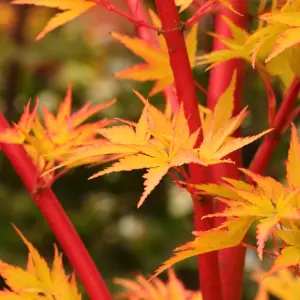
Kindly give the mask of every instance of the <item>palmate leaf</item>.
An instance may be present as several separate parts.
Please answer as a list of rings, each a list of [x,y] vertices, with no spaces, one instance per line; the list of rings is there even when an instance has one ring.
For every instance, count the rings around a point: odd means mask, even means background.
[[[227,0],[207,0],[207,2],[210,2],[212,6],[216,3],[222,4],[224,6],[230,10],[238,14],[239,14]],[[187,8],[191,5],[194,0],[175,0],[175,4],[180,7],[180,12],[184,11]],[[206,3],[202,5],[207,5],[207,3]]]
[[[233,38],[231,38],[213,33],[209,34],[220,40],[228,48],[224,49],[210,52],[209,54],[205,54],[200,56],[197,56],[196,61],[197,59],[196,66],[209,64],[207,70],[208,70],[221,63],[229,60],[234,58],[238,58],[246,60],[247,62],[251,62],[251,53],[254,43],[247,42],[250,35],[243,29],[234,24],[231,20],[224,16],[223,15],[222,19],[226,22],[230,29]]]
[[[291,231],[283,230],[277,230],[276,233],[287,245],[282,249],[280,255],[276,258],[272,267],[269,271],[268,274],[270,274],[282,269],[287,268],[291,266],[298,266],[300,263],[300,231],[296,228],[294,227]]]
[[[168,282],[164,282],[157,278],[153,279],[150,283],[143,275],[138,275],[135,280],[131,280],[122,278],[118,278],[114,279],[114,283],[120,285],[126,290],[117,294],[116,299],[141,300],[149,299],[154,300],[202,300],[201,292],[195,291],[191,291],[186,289],[181,281],[177,278],[172,268],[168,272]]]
[[[230,220],[221,225],[221,226],[208,231],[195,233],[196,237],[193,241],[187,243],[179,247],[174,250],[174,256],[164,262],[162,266],[157,269],[152,277],[153,278],[157,276],[171,266],[185,259],[205,253],[235,246],[241,243],[241,242],[251,225],[253,220],[250,218],[243,219],[236,219]]]
[[[242,138],[233,138],[232,135],[248,115],[247,108],[245,108],[236,116],[232,118],[234,103],[234,95],[236,83],[236,72],[233,73],[232,79],[228,87],[221,96],[213,112],[210,110],[199,105],[203,136],[203,140],[199,148],[197,149],[199,157],[205,164],[209,165],[224,162],[231,162],[224,160],[224,157],[230,153],[235,151],[254,141],[272,130],[267,130],[255,136]]]
[[[172,131],[163,136],[152,131],[149,125],[149,129],[153,136],[157,138],[159,143],[146,144],[142,145],[137,144],[127,144],[127,147],[137,152],[121,158],[110,167],[93,175],[93,176],[89,178],[93,178],[114,172],[124,171],[128,171],[136,169],[147,169],[147,173],[143,176],[145,179],[145,189],[139,202],[138,207],[142,205],[145,199],[158,184],[170,168],[183,165],[184,164],[195,163],[202,164],[201,160],[199,160],[197,153],[193,151],[193,147],[196,141],[196,135],[190,135],[187,122],[184,116],[183,107],[181,106],[178,114],[174,118],[172,123],[169,119],[169,127]],[[148,110],[149,105],[145,105],[144,111]],[[155,111],[154,106],[151,111]],[[120,147],[120,153],[123,151]],[[139,122],[136,128],[137,131]],[[149,118],[151,119],[151,114]]]
[[[40,256],[38,252],[28,240],[23,235],[14,225],[16,230],[26,245],[29,251],[27,267],[25,270],[19,267],[10,265],[0,260],[0,274],[4,279],[5,283],[9,286],[10,290],[5,290],[0,292],[0,300],[13,299],[21,299],[46,299],[44,298],[51,299],[55,296],[55,299],[60,300],[80,300],[81,296],[78,292],[74,275],[70,277],[65,274],[62,262],[62,256],[58,251],[56,245],[54,248],[54,259],[52,269],[49,268],[45,260]]]
[[[300,220],[300,214],[299,210],[295,205],[293,200],[299,193],[298,191],[290,192],[282,187],[280,195],[276,193],[277,186],[273,186],[274,190],[271,197],[269,189],[266,189],[263,180],[260,181],[253,173],[247,170],[241,169],[241,170],[257,182],[258,187],[254,188],[254,187],[249,191],[241,190],[237,189],[229,184],[222,184],[223,190],[222,188],[220,195],[217,188],[211,194],[221,197],[225,196],[224,189],[227,189],[236,194],[235,198],[228,193],[229,199],[218,198],[219,201],[225,202],[228,206],[224,212],[205,216],[208,217],[218,217],[222,216],[227,217],[246,218],[250,217],[254,220],[259,220],[257,227],[257,241],[259,258],[262,259],[262,255],[265,243],[271,232],[280,221],[285,220]],[[200,185],[196,186],[201,190],[206,190],[205,185]]]
[[[173,73],[170,65],[168,51],[164,38],[158,38],[158,45],[149,44],[149,43],[141,39],[135,37],[131,37],[114,32],[111,35],[136,55],[142,58],[146,63],[139,63],[122,71],[114,74],[117,78],[128,79],[139,81],[156,81],[155,85],[149,95],[152,96],[158,93],[168,86],[173,82]],[[191,67],[195,67],[195,58],[197,46],[197,25],[194,25],[186,37],[186,44]],[[157,27],[161,27],[160,21],[153,11],[149,11],[153,22]]]
[[[98,137],[98,131],[113,121],[104,119],[97,122],[83,123],[88,119],[95,114],[101,111],[115,103],[115,99],[104,103],[93,106],[88,102],[82,108],[75,112],[71,112],[72,96],[72,88],[70,84],[65,97],[60,104],[57,115],[52,114],[46,107],[42,107],[43,117],[42,121],[37,114],[37,102],[31,113],[29,108],[30,102],[26,107],[18,123],[12,127],[0,133],[0,142],[5,143],[22,144],[29,155],[35,163],[40,172],[44,172],[55,167],[57,163],[61,162],[70,157],[64,154],[65,153],[86,145],[97,145],[104,143],[104,139]],[[67,165],[73,167],[80,165],[81,163],[88,164],[91,160],[88,158],[82,161]],[[48,174],[46,180],[50,180],[54,178],[53,174]],[[108,158],[102,156],[103,162]],[[51,152],[51,156],[47,155]],[[98,161],[102,158],[98,157]]]
[[[30,4],[34,5],[60,9],[62,12],[58,13],[51,19],[43,30],[39,34],[36,38],[38,40],[44,37],[46,34],[60,26],[72,20],[85,12],[97,4],[93,2],[85,0],[63,0],[65,1],[57,0],[13,0],[12,3],[15,4]]]
[[[26,136],[32,128],[33,122],[36,117],[37,110],[38,106],[38,101],[36,101],[36,103],[32,111],[30,113],[30,101],[29,101],[25,108],[23,113],[18,123],[13,123],[13,128],[7,129],[6,130],[1,132],[0,135],[0,141],[4,143],[21,144],[23,144],[26,138]]]
[[[268,292],[274,296],[280,299],[289,300],[296,300],[300,298],[300,293],[299,288],[300,284],[300,280],[299,276],[295,276],[292,271],[286,270],[281,270],[276,275],[268,276],[265,275],[269,275],[263,272],[255,272],[254,279],[259,282],[260,288],[262,290],[264,290],[264,295],[267,296]],[[261,298],[260,299],[257,294],[255,300],[265,300],[263,299],[269,300],[269,297]]]
[[[278,8],[260,16],[260,19],[265,22],[265,26],[260,28],[252,34],[249,40],[251,43],[255,42],[252,52],[253,52],[252,57],[254,63],[258,53],[265,51],[262,49],[267,47],[268,51],[264,60],[267,63],[276,58],[281,54],[289,60],[291,68],[298,77],[300,73],[297,67],[296,69],[295,62],[297,66],[300,59],[299,48],[300,38],[299,40],[300,26],[299,18],[300,16],[300,9],[299,0],[288,0],[285,5],[281,6],[278,3]],[[293,55],[289,55],[292,50]]]

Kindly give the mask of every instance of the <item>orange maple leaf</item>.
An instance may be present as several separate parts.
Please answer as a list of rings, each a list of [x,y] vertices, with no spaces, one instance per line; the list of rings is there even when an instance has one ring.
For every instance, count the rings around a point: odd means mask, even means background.
[[[81,296],[78,292],[74,274],[71,275],[71,278],[65,274],[62,262],[62,256],[58,251],[56,246],[54,246],[54,259],[52,269],[49,268],[45,260],[40,256],[38,252],[33,246],[15,226],[14,227],[26,245],[29,251],[27,266],[25,270],[19,267],[8,264],[0,260],[0,273],[10,290],[6,289],[0,292],[0,300],[17,300],[26,299],[30,300],[34,299],[41,300],[47,298],[47,299],[68,300],[81,300]]]
[[[144,41],[144,40],[123,35],[113,32],[112,36],[123,44],[135,54],[145,60],[146,63],[139,63],[127,69],[117,73],[114,75],[118,78],[135,80],[136,81],[156,81],[156,83],[149,95],[152,96],[161,91],[172,83],[174,79],[172,70],[170,64],[167,45],[163,37],[158,37],[158,45],[154,45]],[[191,67],[195,67],[195,62],[197,46],[197,25],[194,25],[186,37],[186,44]],[[153,11],[149,11],[155,26],[159,28],[161,27],[160,21]]]
[[[185,289],[185,288],[181,281],[177,278],[173,269],[168,269],[168,275],[169,279],[167,283],[164,282],[157,278],[150,282],[142,275],[138,275],[135,280],[131,280],[122,278],[118,278],[114,279],[114,283],[120,285],[126,289],[124,292],[120,292],[115,296],[119,299],[138,300],[152,300],[156,299],[163,300],[202,300],[201,292],[196,292]]]
[[[36,38],[36,40],[43,38],[46,34],[60,26],[72,20],[85,12],[97,4],[91,1],[81,0],[63,0],[65,1],[57,0],[13,0],[12,3],[15,4],[30,4],[34,5],[60,9],[62,12],[58,13],[51,19],[43,30],[39,34]]]
[[[34,119],[36,118],[36,116],[38,105],[38,101],[36,101],[35,105],[32,111],[30,113],[30,100],[27,105],[26,105],[23,113],[20,118],[18,123],[13,123],[13,128],[6,129],[6,130],[0,133],[0,142],[4,142],[3,143],[7,142],[15,144],[23,144],[26,138],[26,135],[31,131]]]
[[[14,124],[14,127],[6,130],[0,133],[0,141],[4,143],[23,144],[25,149],[29,155],[37,165],[42,172],[53,168],[59,162],[64,161],[67,157],[64,153],[75,149],[84,145],[92,145],[104,143],[104,139],[98,137],[98,130],[111,123],[113,121],[104,119],[94,123],[82,124],[89,118],[100,111],[110,106],[115,103],[115,99],[105,103],[94,106],[87,102],[82,108],[75,112],[71,113],[72,96],[71,91],[71,84],[69,86],[66,97],[61,103],[56,116],[49,112],[46,107],[42,107],[43,113],[43,124],[36,113],[37,107],[37,103],[31,114],[29,111],[29,104],[27,105],[23,114],[18,124]],[[89,163],[88,159],[74,164],[68,167],[74,167],[83,163]],[[51,174],[46,178],[51,180]],[[49,152],[53,155],[48,156]]]

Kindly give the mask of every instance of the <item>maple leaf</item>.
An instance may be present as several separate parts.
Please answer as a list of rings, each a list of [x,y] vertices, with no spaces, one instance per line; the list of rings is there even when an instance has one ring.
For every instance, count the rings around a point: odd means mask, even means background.
[[[227,23],[231,32],[232,38],[230,38],[214,33],[208,33],[212,36],[220,40],[228,49],[224,49],[210,52],[209,54],[205,54],[200,56],[197,56],[196,61],[196,66],[209,64],[209,67],[205,70],[208,70],[221,63],[229,60],[234,58],[238,58],[243,59],[251,63],[251,55],[254,43],[247,43],[249,38],[249,34],[243,29],[233,23],[228,17],[222,16],[223,20]]]
[[[208,165],[225,162],[232,162],[222,158],[230,153],[237,150],[263,136],[271,130],[267,130],[255,136],[240,138],[233,138],[231,136],[242,123],[249,113],[245,110],[248,108],[243,109],[237,116],[232,117],[234,104],[234,93],[236,85],[236,70],[232,77],[232,79],[228,87],[221,96],[213,112],[207,108],[199,105],[203,136],[203,140],[200,146],[197,150],[199,157],[199,159]]]
[[[78,292],[74,274],[71,275],[71,278],[65,274],[62,262],[62,256],[58,251],[56,246],[54,246],[54,259],[52,269],[49,268],[45,260],[40,256],[38,252],[33,246],[15,226],[14,227],[26,245],[29,251],[27,266],[25,270],[19,267],[10,265],[0,260],[0,273],[10,290],[7,289],[0,292],[0,299],[7,300],[28,299],[52,299],[52,297],[58,300],[81,300],[81,296]]]
[[[161,91],[168,86],[174,81],[173,74],[170,64],[167,46],[163,37],[158,38],[158,45],[151,44],[141,39],[135,37],[131,37],[114,32],[110,34],[123,44],[136,55],[142,58],[147,63],[139,63],[127,69],[115,74],[116,78],[129,79],[139,81],[156,81],[155,85],[149,95],[152,96]],[[191,67],[195,67],[195,57],[197,45],[197,25],[194,25],[186,37],[186,43]],[[150,13],[154,26],[161,27],[158,17],[151,10]]]
[[[170,168],[193,162],[194,163],[202,164],[193,148],[197,138],[199,131],[196,131],[196,133],[190,134],[187,122],[184,115],[183,107],[181,104],[179,111],[172,120],[167,120],[165,116],[154,107],[147,104],[144,109],[144,113],[148,113],[153,122],[154,127],[149,126],[150,132],[157,140],[157,142],[148,143],[143,145],[139,144],[127,144],[126,146],[136,152],[121,158],[110,167],[93,175],[89,178],[93,178],[114,172],[125,171],[129,171],[135,169],[147,169],[147,173],[143,176],[145,179],[145,189],[139,202],[137,207],[141,206],[146,198],[168,172]],[[155,131],[156,126],[163,123],[169,124],[163,130]],[[142,96],[138,94],[144,102],[145,100]],[[124,146],[124,143],[119,146]],[[139,129],[137,125],[136,130]]]
[[[196,292],[185,289],[185,288],[181,281],[177,278],[173,269],[170,269],[168,273],[169,281],[165,283],[156,277],[151,283],[142,275],[138,275],[135,280],[131,280],[122,278],[118,278],[114,279],[114,283],[120,285],[126,289],[124,292],[120,292],[115,296],[119,299],[138,300],[149,300],[153,299],[168,300],[202,300],[201,292]]]
[[[22,144],[27,152],[42,172],[52,169],[57,163],[63,161],[69,157],[63,153],[71,151],[84,145],[92,145],[104,143],[104,139],[98,137],[98,130],[113,122],[109,120],[102,120],[94,123],[82,124],[89,118],[98,112],[112,105],[116,100],[94,106],[87,102],[82,108],[71,114],[72,95],[70,84],[65,98],[61,103],[56,116],[49,112],[46,107],[42,107],[43,115],[43,123],[36,113],[37,107],[37,103],[31,114],[29,111],[29,104],[27,105],[23,114],[18,124],[14,124],[14,127],[6,130],[0,133],[0,142],[7,143]],[[90,163],[89,159],[68,166],[74,167],[83,163]],[[52,176],[48,176],[49,181]],[[102,157],[104,162],[106,158]],[[47,155],[51,153],[51,157]]]
[[[268,292],[276,297],[280,299],[289,300],[295,300],[299,299],[300,295],[299,291],[300,279],[299,277],[294,275],[291,271],[287,270],[282,270],[275,275],[265,277],[267,274],[263,272],[255,272],[254,279],[259,282],[260,288],[264,289],[266,293]],[[255,300],[270,299],[268,298],[260,298],[256,297]]]
[[[13,0],[12,3],[15,4],[30,4],[34,5],[60,9],[62,12],[58,13],[51,19],[43,30],[39,34],[36,38],[36,41],[44,37],[48,33],[52,31],[58,27],[72,20],[85,12],[97,4],[91,1],[81,0],[63,0],[65,1],[57,0]]]
[[[207,5],[208,5],[209,2],[211,6],[214,7],[215,4],[221,4],[230,10],[238,14],[239,14],[227,0],[209,0],[202,6]],[[175,0],[175,4],[180,7],[180,12],[184,11],[187,8],[192,4],[194,0]],[[200,7],[201,9],[201,6]]]
[[[300,14],[300,8],[299,1],[288,0],[282,7],[274,8],[271,12],[260,15],[260,19],[264,22],[265,25],[250,36],[249,40],[251,43],[255,42],[253,49],[252,59],[254,65],[257,55],[263,51],[265,58],[264,60],[266,64],[280,55],[288,60],[290,68],[292,69],[296,76],[300,76],[299,69],[294,65],[299,63],[300,57],[300,49],[299,45],[300,41],[299,37],[300,31],[300,24],[299,20]]]
[[[283,241],[287,243],[287,244],[281,251],[280,255],[276,258],[272,267],[269,271],[268,274],[270,274],[278,271],[279,270],[292,266],[298,266],[300,263],[300,230],[296,227],[294,226],[292,230],[277,230],[276,233]]]
[[[157,269],[151,279],[157,276],[171,266],[185,259],[205,253],[235,246],[240,244],[246,233],[251,225],[252,221],[249,217],[249,219],[235,219],[227,221],[225,223],[218,227],[208,231],[198,232],[193,232],[196,236],[194,240],[183,245],[179,247],[174,250],[174,256],[169,259],[162,264],[162,266]]]
[[[26,136],[32,128],[33,121],[36,116],[38,104],[37,100],[36,103],[31,113],[30,110],[30,100],[27,105],[26,105],[23,113],[20,118],[18,123],[13,123],[13,128],[6,129],[5,131],[0,132],[0,141],[3,143],[10,142],[8,143],[19,144],[23,144],[25,140]]]
[[[251,190],[241,190],[231,185],[232,181],[228,184],[222,184],[223,189],[219,195],[218,186],[216,184],[213,192],[212,185],[208,185],[208,191],[204,185],[199,185],[196,187],[202,190],[211,192],[214,196],[221,197],[218,200],[227,204],[228,206],[222,213],[218,213],[205,216],[206,217],[232,217],[245,219],[250,218],[254,221],[258,219],[257,232],[258,255],[261,260],[265,243],[271,232],[281,220],[300,220],[300,214],[299,210],[294,203],[294,199],[299,195],[299,191],[290,192],[274,180],[270,178],[264,178],[249,171],[250,170],[240,169],[246,174],[252,178],[257,184],[257,187],[252,187]],[[235,197],[224,197],[224,190],[227,190],[236,194]]]
[[[213,37],[218,39],[227,47],[224,49],[210,52],[210,53],[201,55],[196,57],[196,66],[207,65],[209,66],[205,70],[209,70],[219,64],[227,61],[231,59],[242,59],[249,63],[255,64],[256,65],[269,74],[273,76],[278,76],[283,83],[285,87],[289,86],[294,74],[293,67],[296,64],[291,64],[288,54],[278,56],[264,65],[264,61],[271,50],[274,42],[272,39],[268,40],[262,47],[258,47],[258,43],[266,33],[263,31],[258,30],[257,32],[261,32],[261,36],[255,36],[259,33],[255,33],[250,36],[247,31],[231,22],[231,20],[224,16],[222,16],[223,20],[227,23],[232,36],[231,38],[214,33],[208,33]],[[255,63],[253,53],[257,49]],[[273,39],[277,36],[278,32],[274,32]],[[291,57],[295,58],[295,55],[290,54]]]

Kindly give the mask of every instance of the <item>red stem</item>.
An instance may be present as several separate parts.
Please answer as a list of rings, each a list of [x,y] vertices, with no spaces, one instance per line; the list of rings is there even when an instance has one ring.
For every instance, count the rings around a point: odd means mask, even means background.
[[[175,5],[174,0],[155,0],[158,13],[162,23],[162,33],[165,37],[168,48],[171,67],[173,71],[175,84],[178,98],[183,103],[185,112],[191,132],[193,132],[200,127],[201,124],[198,109],[198,104],[193,75],[191,69],[184,38],[178,13]],[[210,252],[210,253],[199,255],[198,257],[200,281],[200,286],[204,300],[222,299],[221,287],[219,277],[219,270],[218,265],[217,252]],[[202,217],[213,212],[213,205],[212,201],[206,199],[201,203],[194,201],[194,216],[195,228],[197,231],[210,230],[213,226],[212,221],[208,218],[201,220]],[[190,165],[191,181],[197,183],[203,182],[203,169],[197,165]],[[199,136],[198,143],[201,141],[201,136]]]
[[[296,102],[300,89],[300,80],[295,77],[286,93],[282,103],[276,115],[274,123],[274,131],[267,135],[264,139],[258,150],[255,155],[250,166],[250,171],[257,173],[262,174],[270,158],[272,153],[276,146],[279,141],[282,132],[290,119],[289,117],[293,111],[293,108]]]
[[[240,246],[219,250],[219,261],[223,298],[225,300],[236,300],[241,299],[242,294],[245,248]],[[244,61],[235,59],[218,65],[211,70],[210,74],[207,101],[207,106],[213,110],[220,96],[228,86],[231,80],[233,72],[236,68],[237,72],[237,81],[235,93],[235,97],[234,114],[236,114],[241,110],[242,102],[243,83],[244,71]],[[241,28],[246,28],[247,22],[247,0],[227,0],[232,6],[244,16],[238,15],[227,9],[221,5],[215,17],[215,33],[227,37],[231,37],[231,32],[229,27],[222,17],[225,16]],[[223,177],[239,179],[240,175],[237,168],[242,165],[242,160],[241,151],[236,151],[229,156],[236,164],[220,164],[212,167],[212,176],[214,182],[220,182]],[[225,48],[221,41],[216,38],[213,45],[213,51],[217,51]],[[216,209],[219,212],[224,210],[225,204],[218,201]],[[225,218],[215,218],[215,227],[224,222]],[[240,135],[237,131],[235,135]]]
[[[67,256],[69,260],[91,299],[96,300],[108,300],[112,298],[102,278],[87,251],[84,245],[59,202],[51,189],[47,187],[43,187],[35,192],[36,188],[36,179],[37,170],[23,148],[19,145],[5,144],[0,143],[3,152],[9,160],[26,187],[34,201],[40,210]],[[10,127],[2,114],[0,114],[0,132]],[[40,185],[44,185],[43,181]]]

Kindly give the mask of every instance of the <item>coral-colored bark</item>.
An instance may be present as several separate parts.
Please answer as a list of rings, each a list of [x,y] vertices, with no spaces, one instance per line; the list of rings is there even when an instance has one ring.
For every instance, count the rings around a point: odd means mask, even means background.
[[[156,5],[162,24],[162,33],[165,37],[168,48],[171,67],[172,67],[177,94],[179,101],[183,103],[185,113],[188,119],[189,127],[192,132],[199,128],[201,124],[198,109],[198,105],[193,76],[191,69],[185,44],[185,42],[177,9],[173,0],[155,0]],[[212,252],[198,256],[198,260],[199,264],[200,286],[204,299],[222,299],[218,265],[217,252]],[[208,219],[200,220],[203,216],[212,212],[213,210],[211,201],[206,199],[201,203],[194,202],[194,220],[196,230],[208,230],[212,228],[212,221]],[[203,169],[195,165],[190,165],[191,180],[194,182],[203,182]],[[199,136],[199,141],[202,139]]]
[[[262,174],[270,158],[272,153],[279,141],[282,131],[287,124],[286,124],[291,114],[297,99],[300,89],[300,79],[294,78],[288,90],[287,91],[282,103],[276,115],[274,123],[274,131],[268,134],[264,139],[257,152],[256,153],[254,158],[250,166],[250,170],[256,173]]]
[[[55,195],[50,188],[46,187],[36,191],[36,179],[37,171],[31,160],[21,146],[8,144],[0,144],[2,151],[11,163],[17,173],[29,192],[32,198],[40,210],[50,227],[69,260],[91,299],[96,300],[108,300],[112,298],[103,280],[76,231],[70,221],[60,204]],[[0,132],[9,127],[4,117],[0,113]]]
[[[236,300],[241,299],[243,282],[244,260],[246,248],[239,246],[228,249],[223,249],[219,251],[219,264],[223,298],[225,300]],[[213,109],[217,102],[220,96],[228,86],[231,80],[233,72],[236,68],[237,72],[237,83],[235,93],[235,99],[234,114],[238,113],[241,109],[242,103],[244,68],[244,61],[235,59],[216,66],[210,72],[207,102],[208,107]],[[215,17],[215,33],[228,37],[232,37],[229,27],[221,17],[224,15],[241,28],[245,28],[247,24],[247,0],[227,0],[243,17],[236,14],[223,7],[219,9]],[[239,172],[237,168],[242,165],[241,151],[236,151],[229,156],[235,163],[235,165],[229,164],[222,164],[216,165],[211,168],[213,180],[215,182],[220,182],[222,177],[239,178]],[[215,38],[213,46],[214,51],[225,49],[221,41]],[[218,202],[216,209],[218,212],[224,210],[225,204]],[[215,224],[216,226],[223,222],[225,218],[215,218]]]

